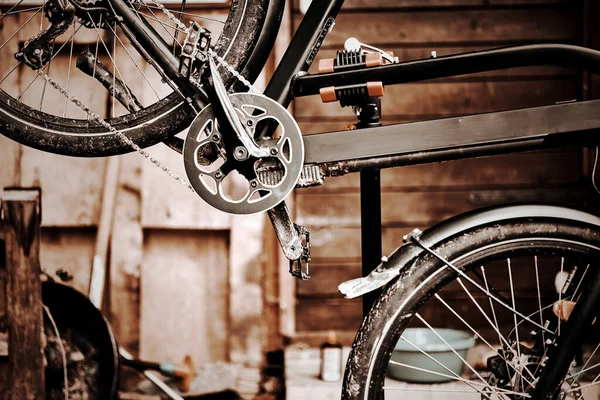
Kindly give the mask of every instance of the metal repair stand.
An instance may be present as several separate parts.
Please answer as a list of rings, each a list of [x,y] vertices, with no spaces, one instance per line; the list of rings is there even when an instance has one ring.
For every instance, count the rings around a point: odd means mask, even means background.
[[[361,229],[361,245],[362,267],[362,275],[367,276],[378,266],[381,261],[382,255],[382,233],[381,210],[381,189],[380,170],[366,170],[360,172]],[[361,105],[356,108],[359,121],[356,125],[357,129],[380,126],[381,110],[381,97],[369,97],[367,102]],[[363,295],[363,317],[367,315],[373,304],[380,295],[381,290],[377,290]]]
[[[0,311],[0,319],[5,311],[4,317],[8,330],[8,353],[0,356],[0,400],[17,400],[23,399],[42,400],[46,399],[42,335],[43,320],[41,294],[40,265],[39,256],[40,246],[41,198],[39,190],[16,189],[0,191],[0,282],[7,290],[0,290],[6,301],[6,309]],[[1,306],[5,301],[0,301]]]

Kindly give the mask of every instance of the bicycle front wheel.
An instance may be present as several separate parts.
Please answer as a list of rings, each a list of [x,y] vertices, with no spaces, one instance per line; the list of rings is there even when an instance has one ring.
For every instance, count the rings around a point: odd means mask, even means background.
[[[69,92],[141,147],[147,147],[160,142],[188,127],[195,115],[161,78],[127,38],[113,19],[107,19],[108,11],[102,12],[103,0],[94,2],[74,0],[70,3],[85,5],[84,11],[79,10],[64,32],[49,42],[52,57],[42,70]],[[22,0],[0,4],[0,133],[25,145],[49,152],[73,156],[106,156],[131,152],[131,148],[90,118],[84,112],[49,85],[32,69],[14,57],[26,41],[46,30],[50,25],[49,5],[63,0],[47,0],[43,2],[23,2]],[[166,7],[185,24],[195,21],[211,31],[215,50],[237,72],[243,71],[259,38],[269,0],[232,0],[229,8],[207,10],[198,6],[197,2],[185,1],[164,2]],[[172,48],[175,55],[179,55],[185,35],[152,1],[130,0],[140,17],[146,19]],[[122,81],[135,99],[128,110],[109,95],[104,86],[114,83],[115,78]],[[235,78],[223,67],[223,82],[229,87],[235,82]],[[93,68],[84,74],[85,65],[96,65],[95,59],[105,66],[103,71]],[[99,80],[99,74],[112,74],[103,85]],[[256,71],[245,69],[245,75],[256,76]],[[254,69],[260,66],[247,65]]]
[[[526,399],[531,397],[541,376],[553,366],[547,352],[560,338],[573,305],[586,300],[582,295],[588,283],[600,266],[600,233],[597,227],[564,220],[548,221],[530,219],[523,221],[507,221],[461,233],[436,245],[433,250],[450,263],[443,262],[431,254],[423,254],[402,270],[399,277],[389,285],[363,322],[349,356],[344,385],[343,399],[395,399],[424,396],[429,399]],[[600,392],[600,330],[597,322],[577,334],[581,344],[553,399],[597,399]]]

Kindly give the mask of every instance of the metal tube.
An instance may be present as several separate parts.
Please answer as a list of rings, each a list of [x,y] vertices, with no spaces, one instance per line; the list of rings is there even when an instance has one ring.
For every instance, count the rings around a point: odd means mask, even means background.
[[[600,51],[578,46],[559,44],[537,44],[502,48],[465,53],[434,58],[409,61],[401,63],[361,69],[350,71],[308,75],[298,77],[294,82],[292,92],[294,97],[298,97],[318,94],[320,89],[324,87],[355,84],[373,81],[382,81],[384,85],[404,83],[467,74],[524,66],[532,66],[547,65],[576,68],[595,73],[600,73]]]
[[[294,78],[299,72],[308,70],[312,63],[326,35],[333,26],[334,21],[345,0],[318,0],[311,3],[281,61],[265,91],[265,95],[277,101],[286,108],[293,98],[290,88]]]

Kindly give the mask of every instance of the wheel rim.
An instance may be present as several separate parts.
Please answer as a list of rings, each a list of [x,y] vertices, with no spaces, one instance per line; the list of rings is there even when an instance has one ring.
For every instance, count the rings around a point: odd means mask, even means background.
[[[460,359],[461,354],[451,353],[455,359],[460,361],[466,374],[455,374],[450,368],[442,369],[438,358],[422,348],[409,337],[405,337],[408,330],[402,334],[401,341],[413,348],[414,352],[437,367],[436,369],[420,367],[414,363],[401,362],[390,368],[410,370],[419,374],[437,378],[441,378],[454,381],[454,383],[441,384],[434,388],[420,386],[416,384],[398,384],[388,378],[384,384],[373,370],[379,366],[372,365],[370,372],[374,379],[366,389],[366,398],[382,398],[383,392],[386,398],[397,398],[410,392],[428,391],[433,398],[446,398],[450,396],[465,396],[469,398],[468,392],[484,398],[526,398],[531,388],[528,383],[535,383],[542,369],[535,370],[534,366],[524,363],[518,364],[516,360],[524,360],[523,354],[526,350],[514,345],[518,336],[519,342],[523,342],[524,332],[537,325],[544,326],[545,321],[537,321],[542,317],[546,318],[553,312],[543,303],[549,301],[547,290],[541,290],[535,293],[537,311],[528,314],[530,321],[520,318],[515,320],[513,315],[512,321],[518,328],[511,331],[501,323],[497,329],[489,329],[498,323],[499,314],[506,311],[499,311],[500,306],[489,299],[476,299],[475,296],[466,294],[477,289],[462,277],[462,285],[458,285],[459,290],[463,292],[464,298],[458,301],[444,292],[450,281],[457,282],[449,276],[448,268],[442,267],[426,278],[420,286],[424,288],[443,273],[447,275],[443,281],[437,285],[439,290],[421,305],[413,318],[412,323],[403,325],[400,330],[418,325],[430,331],[436,339],[441,340],[435,333],[440,324],[439,317],[433,318],[431,312],[435,307],[431,307],[432,303],[437,303],[437,310],[444,309],[446,314],[445,318],[451,317],[456,320],[450,325],[456,328],[460,326],[476,338],[479,346],[488,349],[490,354],[498,353],[498,348],[504,351],[509,348],[508,344],[512,343],[515,357],[509,360],[512,364],[506,368],[512,372],[510,384],[503,383],[501,387],[493,378],[497,376],[473,367],[472,361],[463,356],[464,360]],[[600,383],[600,360],[597,343],[586,347],[590,349],[579,365],[579,371],[573,369],[571,383],[564,382],[563,394],[557,398],[587,398],[593,396]],[[597,252],[598,248],[581,243],[574,243],[567,240],[543,238],[544,243],[551,245],[544,251],[553,252],[557,243],[572,247],[568,253],[570,257],[585,255],[587,250]],[[473,312],[466,317],[460,307],[463,302],[471,303],[471,308],[481,315],[485,311],[488,317],[483,319],[491,333],[478,333],[478,327]],[[531,238],[507,241],[488,246],[488,251],[499,251],[509,245],[513,246],[519,242],[525,247],[521,251],[531,252],[531,243],[542,244]],[[473,263],[474,255],[483,260],[485,248],[475,250],[453,260],[452,263],[458,267],[463,267],[469,263]],[[540,289],[539,272],[541,268],[539,256],[544,256],[544,262],[550,261],[543,252],[531,260],[532,267],[531,275],[535,277],[535,263],[537,262],[538,279],[536,287]],[[507,276],[507,280],[510,284],[507,291],[509,303],[515,298],[515,284],[515,280]],[[556,265],[552,267],[560,272],[561,267],[564,273],[574,265],[569,259],[563,257],[561,266]],[[515,270],[514,258],[517,253],[509,258],[508,266],[504,267],[506,272]],[[396,312],[395,317],[401,315],[404,307],[408,305],[413,297],[409,296]],[[494,287],[488,275],[483,274],[482,287],[486,281],[490,288]],[[392,336],[389,332],[382,332],[381,345]],[[392,352],[387,348],[382,362],[386,363]],[[573,281],[582,277],[580,268],[579,273],[575,273]],[[481,267],[473,267],[469,270],[471,274]],[[571,289],[576,294],[580,292],[581,287]],[[502,346],[495,346],[495,342],[504,342]],[[472,305],[479,303],[484,303],[485,307]],[[383,352],[381,348],[376,348],[375,353]],[[578,381],[583,377],[589,381],[583,382]],[[543,277],[544,283],[548,283],[547,276]],[[420,290],[416,289],[413,293],[417,294]],[[578,253],[575,248],[584,251]],[[544,361],[543,356],[538,366]],[[520,306],[515,302],[517,310]],[[538,331],[546,332],[538,327]],[[519,255],[520,261],[524,255]],[[519,395],[515,393],[523,393],[526,395]],[[505,355],[502,360],[509,358]],[[382,391],[377,390],[381,385]],[[488,260],[492,256],[486,255]],[[564,298],[556,300],[569,300]],[[548,266],[544,271],[549,271]],[[507,319],[505,314],[502,319]],[[407,354],[403,354],[404,360]],[[497,265],[492,268],[501,267]],[[484,271],[487,269],[484,264]]]
[[[185,128],[194,115],[182,105],[180,98],[165,84],[160,83],[157,73],[146,63],[142,61],[120,30],[111,24],[101,29],[97,25],[90,28],[82,27],[80,22],[74,22],[67,31],[55,40],[54,45],[57,49],[51,62],[42,69],[65,88],[72,92],[85,104],[89,104],[94,111],[105,108],[104,117],[118,129],[142,126],[159,117],[171,116],[171,123],[157,130],[152,145]],[[87,115],[49,86],[30,68],[15,60],[0,71],[0,99],[9,119],[15,119],[42,131],[41,135],[82,135],[83,140],[90,141],[89,136],[102,135],[104,129],[89,121]],[[214,15],[204,15],[187,4],[180,19],[185,23],[195,20],[213,31],[213,39],[217,52],[239,69],[243,67],[245,60],[232,50],[232,44],[240,33],[249,0],[235,2],[236,17],[226,9],[219,11],[216,19]],[[2,20],[3,28],[0,32],[0,55],[5,59],[13,59],[13,55],[18,49],[19,42],[32,36],[49,25],[41,7],[14,7],[5,6],[3,10]],[[75,67],[78,51],[85,45],[89,45],[90,51],[106,65],[108,71],[126,83],[137,82],[132,91],[145,108],[131,114],[109,96],[107,91],[94,77],[82,73]],[[151,4],[145,4],[138,10],[163,37],[170,38],[175,48],[180,48],[184,36],[178,32],[177,40],[180,44],[175,44],[173,23]],[[33,147],[52,145],[48,138],[32,138],[21,133],[8,123],[4,127],[8,136]],[[84,80],[82,85],[73,85],[75,75]],[[179,17],[179,6],[172,6],[173,13]],[[221,29],[226,29],[227,35],[220,35]],[[232,83],[231,76],[227,75],[227,83]],[[123,147],[117,140],[114,147]],[[117,154],[109,148],[107,154]],[[145,130],[153,130],[152,125]],[[62,140],[53,136],[52,140]],[[112,136],[105,132],[107,138]]]

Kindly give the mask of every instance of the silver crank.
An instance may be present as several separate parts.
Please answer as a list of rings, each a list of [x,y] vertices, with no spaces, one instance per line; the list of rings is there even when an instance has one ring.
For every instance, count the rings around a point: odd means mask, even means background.
[[[285,108],[275,101],[263,95],[247,93],[236,93],[227,97],[230,102],[247,140],[251,142],[249,146],[235,146],[225,141],[219,130],[218,122],[212,105],[205,107],[196,118],[190,127],[184,143],[183,153],[185,169],[190,183],[198,195],[210,205],[222,211],[232,214],[253,214],[269,210],[285,199],[295,186],[303,167],[304,157],[304,147],[301,132],[294,119]],[[273,130],[277,126],[273,135],[260,138],[255,137],[256,133],[268,129]],[[260,156],[253,155],[252,148],[259,149]],[[228,176],[239,171],[238,178]]]

